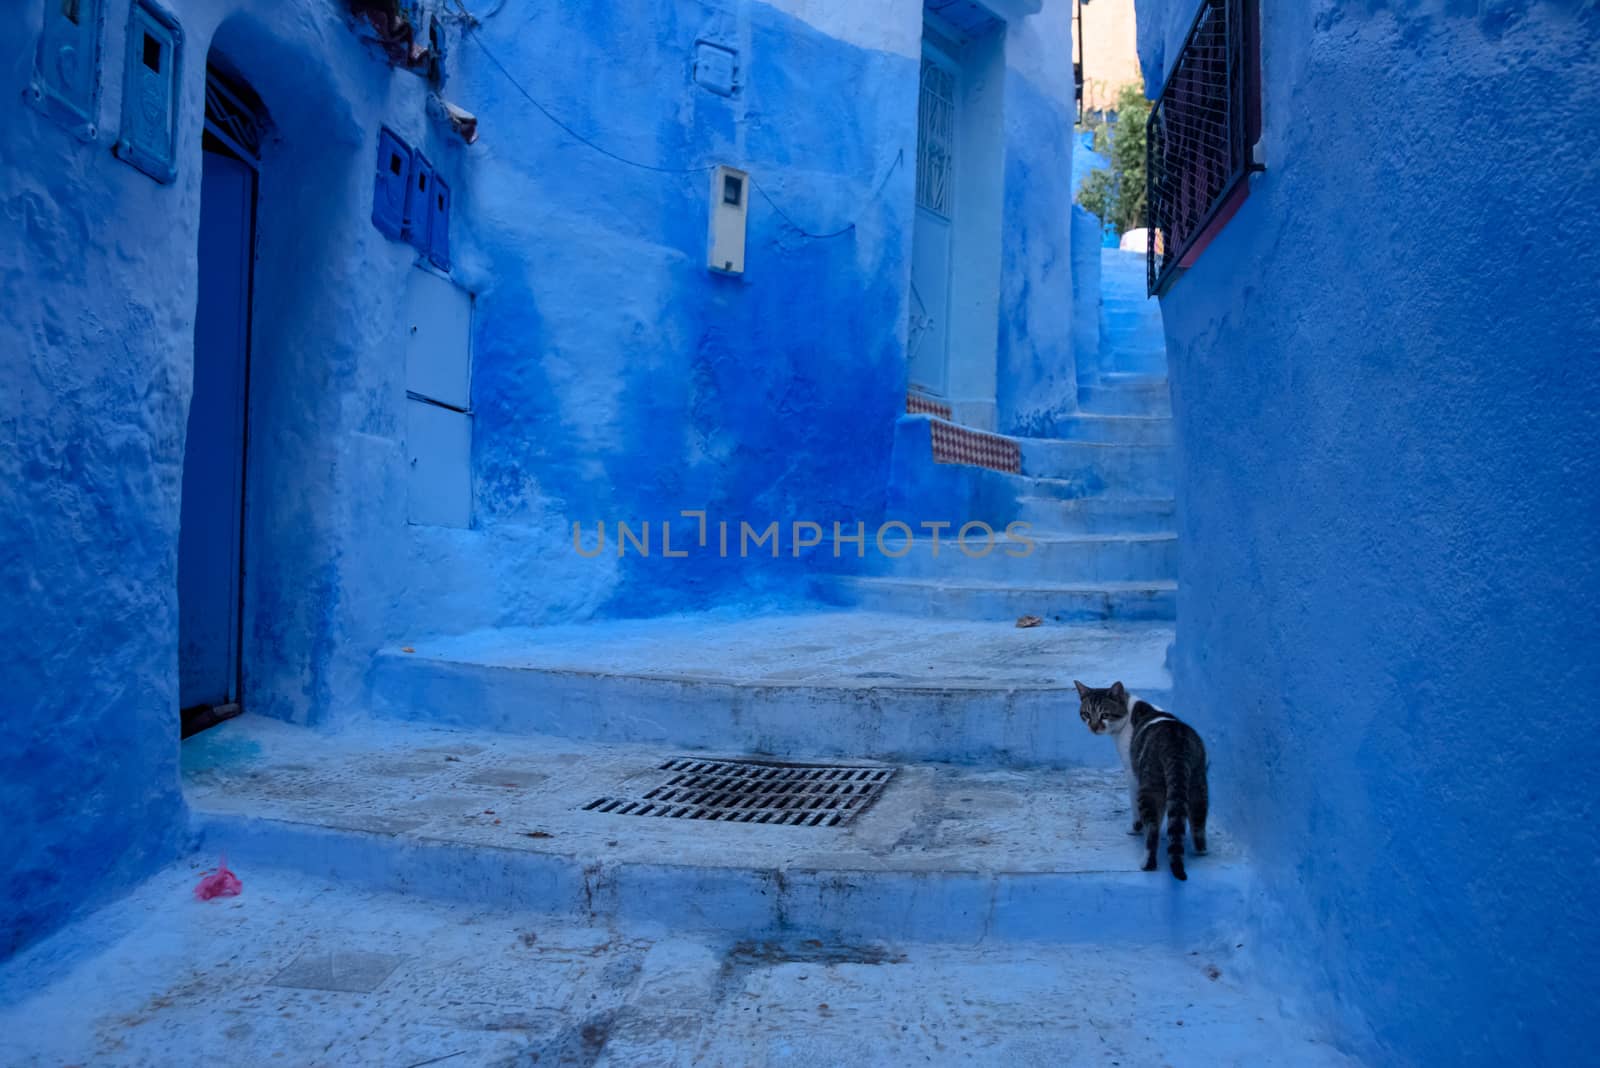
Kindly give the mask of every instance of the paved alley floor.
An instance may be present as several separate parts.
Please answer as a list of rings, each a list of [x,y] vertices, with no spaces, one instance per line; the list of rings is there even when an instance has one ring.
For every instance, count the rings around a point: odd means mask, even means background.
[[[242,870],[242,895],[201,903],[191,895],[201,864],[192,861],[166,870],[131,895],[14,958],[0,973],[0,1065],[23,1066],[325,1066],[776,1065],[1242,1065],[1329,1066],[1353,1063],[1280,1014],[1273,995],[1240,983],[1228,944],[1188,953],[1162,949],[707,940],[612,931],[548,918],[343,889],[301,876]]]
[[[601,797],[641,797],[671,777],[659,765],[684,751],[653,744],[603,744],[551,738],[441,729],[380,720],[331,734],[246,715],[191,738],[183,746],[184,783],[190,806],[201,820],[235,826],[233,817],[379,835],[389,838],[604,861],[769,869],[788,867],[866,871],[1137,872],[1143,847],[1126,833],[1131,817],[1122,773],[1109,740],[1093,739],[1105,752],[1105,768],[1002,769],[923,764],[900,765],[888,787],[866,812],[846,826],[810,828],[684,820],[588,811],[584,806]],[[1224,832],[1217,832],[1200,867],[1225,867],[1237,859]],[[1071,730],[1084,731],[1073,710]]]

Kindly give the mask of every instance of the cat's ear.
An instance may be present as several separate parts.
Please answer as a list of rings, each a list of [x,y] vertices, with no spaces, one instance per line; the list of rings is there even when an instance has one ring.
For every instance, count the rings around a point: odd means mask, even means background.
[[[1126,694],[1122,681],[1115,681],[1111,688],[1111,693],[1113,697],[1119,700],[1125,698]]]
[[[1080,697],[1080,699],[1087,696],[1088,688],[1080,681],[1074,679],[1074,685]]]

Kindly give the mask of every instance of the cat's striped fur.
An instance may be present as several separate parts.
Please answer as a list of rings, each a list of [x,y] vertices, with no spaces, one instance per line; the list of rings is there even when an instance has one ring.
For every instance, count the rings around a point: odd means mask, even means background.
[[[1100,690],[1074,681],[1080,697],[1080,716],[1093,733],[1113,736],[1130,782],[1130,795],[1134,816],[1133,833],[1145,833],[1147,850],[1145,871],[1156,871],[1161,811],[1166,810],[1169,866],[1174,878],[1185,881],[1184,838],[1187,823],[1197,855],[1206,853],[1205,831],[1209,805],[1206,752],[1197,731],[1171,714],[1127,693],[1120,681]]]

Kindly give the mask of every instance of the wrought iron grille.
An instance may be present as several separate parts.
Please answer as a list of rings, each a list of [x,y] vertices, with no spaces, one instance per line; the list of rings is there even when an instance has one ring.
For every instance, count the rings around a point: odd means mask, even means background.
[[[230,83],[226,76],[212,67],[208,67],[205,88],[205,124],[212,134],[219,137],[245,160],[254,161],[260,158],[263,136],[263,124],[258,103],[250,100],[248,91]]]
[[[1259,135],[1259,98],[1255,0],[1204,0],[1173,68],[1152,107],[1147,126],[1148,290],[1153,294],[1164,292],[1179,268],[1189,267],[1248,191],[1247,174],[1260,168],[1251,163],[1251,146]]]
[[[921,72],[916,197],[918,205],[943,217],[951,215],[949,201],[953,175],[955,80],[953,75],[931,59],[923,58]]]
[[[847,824],[871,806],[896,773],[894,767],[851,765],[816,765],[745,760],[704,760],[681,758],[667,761],[658,770],[671,773],[667,780],[634,797],[604,796],[583,806],[585,811],[608,814],[798,826],[831,827]]]

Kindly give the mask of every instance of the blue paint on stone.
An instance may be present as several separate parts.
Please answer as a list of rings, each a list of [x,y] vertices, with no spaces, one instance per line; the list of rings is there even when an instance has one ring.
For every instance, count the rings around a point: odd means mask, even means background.
[[[847,43],[762,3],[509,4],[482,14],[481,39],[564,122],[614,153],[667,170],[730,163],[753,175],[746,275],[720,277],[705,270],[707,176],[628,168],[581,144],[540,116],[453,26],[444,94],[480,117],[481,141],[467,148],[429,117],[426,82],[389,67],[336,5],[314,0],[173,0],[187,43],[178,88],[175,180],[160,186],[110,156],[120,80],[104,71],[99,142],[86,143],[34,108],[0,108],[0,399],[0,633],[7,703],[0,725],[0,797],[12,822],[0,877],[0,956],[152,871],[179,847],[176,542],[191,377],[205,61],[220,56],[261,95],[271,122],[261,168],[244,525],[243,696],[251,711],[302,724],[336,723],[363,712],[374,652],[414,637],[719,605],[773,607],[795,599],[832,554],[776,560],[660,559],[660,522],[672,518],[675,548],[698,532],[679,509],[706,507],[712,519],[875,523],[882,513],[902,395],[918,76],[913,10],[902,49]],[[450,277],[478,296],[473,382],[475,520],[470,530],[407,525],[403,297],[418,254],[372,226],[374,161],[384,126],[429,159],[451,190]],[[1071,145],[1045,89],[1040,31],[1029,30],[1033,58],[1007,78],[1009,175],[1028,187],[1006,193],[1007,298],[1001,346],[1034,377],[1006,402],[1019,414],[1059,409],[1071,370],[1066,204]],[[573,521],[652,522],[653,557],[581,559],[570,541]],[[26,0],[0,50],[0,81],[26,85],[46,0]],[[727,98],[693,84],[692,57],[701,39],[739,51],[739,90]]]
[[[1065,101],[1050,99],[1017,74],[1008,72],[1005,105],[1008,127],[1028,134],[1008,138],[1001,299],[1002,313],[998,353],[998,407],[1000,432],[1021,435],[1045,434],[1052,421],[1077,410],[1077,387],[1071,321],[1074,298],[1070,250],[1073,189],[1061,181],[1063,171],[1070,172],[1073,149],[1072,120]]]
[[[1600,701],[1595,612],[1600,590],[1594,519],[1600,512],[1600,382],[1592,372],[1600,336],[1593,291],[1600,251],[1570,228],[1600,221],[1599,142],[1591,117],[1600,105],[1600,15],[1591,4],[1512,2],[1489,5],[1264,5],[1265,170],[1239,213],[1163,300],[1178,440],[1181,582],[1174,666],[1177,707],[1205,731],[1213,762],[1213,806],[1250,845],[1263,874],[1254,944],[1272,948],[1285,980],[1369,1030],[1371,1063],[1566,1063],[1588,1046],[1597,987],[1593,852],[1587,830],[1600,754],[1591,712]],[[1140,3],[1141,57],[1153,85],[1176,58],[1193,2]]]

